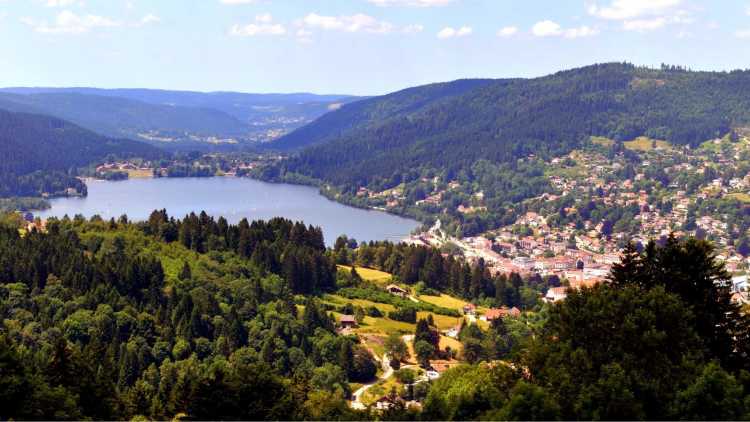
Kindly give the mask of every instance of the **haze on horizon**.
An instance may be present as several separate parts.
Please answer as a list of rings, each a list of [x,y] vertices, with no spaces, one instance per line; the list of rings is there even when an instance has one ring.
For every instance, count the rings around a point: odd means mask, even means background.
[[[699,0],[571,0],[519,3],[503,0],[307,0],[303,3],[284,0],[128,0],[0,0],[0,52],[5,58],[2,86],[132,88],[173,89],[183,90],[377,95],[416,85],[463,78],[533,77],[597,62],[623,61],[652,66],[667,63],[703,70],[728,70],[748,67],[746,59],[750,37],[750,0],[730,0],[719,3]]]

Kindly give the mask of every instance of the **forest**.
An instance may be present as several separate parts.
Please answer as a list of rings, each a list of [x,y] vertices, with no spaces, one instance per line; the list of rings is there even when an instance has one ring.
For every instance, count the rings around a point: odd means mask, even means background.
[[[725,135],[732,129],[749,124],[750,71],[698,72],[671,66],[654,69],[623,63],[608,63],[589,66],[534,79],[521,79],[462,81],[414,88],[348,104],[268,146],[284,150],[299,149],[293,157],[261,172],[259,176],[271,180],[313,179],[331,184],[345,195],[353,196],[359,187],[379,191],[417,182],[431,173],[453,180],[461,175],[478,184],[478,191],[504,192],[502,184],[481,178],[473,172],[477,161],[485,160],[502,168],[501,181],[523,171],[531,156],[544,159],[560,156],[584,145],[592,135],[603,136],[620,142],[642,136],[666,140],[673,144],[696,146],[704,141]],[[521,195],[489,197],[502,204],[534,196],[539,190],[520,186],[512,186]],[[497,213],[499,206],[493,206],[489,211]]]
[[[47,116],[12,112],[0,110],[0,191],[0,197],[24,196],[29,197],[41,196],[44,192],[53,195],[62,194],[70,187],[79,194],[86,195],[85,185],[75,177],[79,168],[106,157],[138,157],[155,159],[165,155],[160,150],[140,142],[124,139],[112,139],[101,136],[63,120]]]
[[[533,279],[491,277],[480,264],[470,266],[433,250],[383,242],[360,244],[343,237],[326,249],[320,229],[280,218],[234,224],[200,213],[176,220],[161,209],[144,222],[75,217],[49,221],[46,232],[23,232],[3,222],[0,238],[0,419],[213,419],[438,420],[503,419],[514,420],[597,419],[737,419],[750,417],[749,323],[747,315],[729,301],[728,276],[709,241],[669,238],[662,246],[652,243],[641,250],[630,246],[604,286],[572,292],[565,301],[551,305],[534,302],[527,305],[537,316],[526,325],[500,319],[486,329],[466,323],[458,336],[465,347],[460,357],[466,362],[427,384],[421,412],[399,404],[386,411],[351,409],[346,402],[354,385],[374,378],[376,359],[356,335],[338,335],[328,306],[320,300],[325,292],[372,291],[355,271],[342,273],[336,264],[367,265],[392,271],[398,282],[425,290],[444,291],[491,304],[518,304],[516,295],[533,290]],[[429,320],[417,320],[415,350],[421,362],[429,366],[433,329]],[[559,279],[542,281],[553,286]]]

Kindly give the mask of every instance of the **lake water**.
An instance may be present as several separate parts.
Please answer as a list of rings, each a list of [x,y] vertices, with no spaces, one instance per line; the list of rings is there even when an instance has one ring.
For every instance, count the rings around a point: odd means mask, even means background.
[[[272,184],[245,178],[216,177],[212,178],[175,178],[135,179],[113,182],[92,180],[87,182],[89,195],[84,198],[51,198],[51,209],[35,213],[42,218],[81,215],[90,217],[97,214],[107,219],[125,214],[132,220],[146,220],[154,209],[166,209],[170,216],[181,218],[190,213],[204,211],[215,217],[223,216],[231,223],[236,223],[243,218],[250,220],[267,219],[278,216],[322,227],[327,245],[331,245],[339,235],[344,234],[359,241],[382,240],[398,241],[406,237],[420,224],[416,221],[377,211],[359,209],[343,205],[330,200],[319,194],[315,187],[284,184]]]

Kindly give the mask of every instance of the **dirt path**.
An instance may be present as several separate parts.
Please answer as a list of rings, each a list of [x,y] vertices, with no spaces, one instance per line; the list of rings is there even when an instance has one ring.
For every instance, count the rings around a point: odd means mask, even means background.
[[[352,400],[350,403],[350,407],[361,410],[366,409],[366,404],[362,403],[361,399],[363,395],[367,390],[381,381],[389,378],[393,375],[394,371],[390,365],[386,354],[381,359],[381,365],[384,371],[380,377],[373,381],[364,385],[357,390],[352,394]]]
[[[364,385],[352,393],[352,399],[349,404],[353,409],[364,410],[367,406],[360,400],[366,391],[378,383],[391,377],[395,372],[390,365],[390,360],[385,353],[382,358],[380,358],[382,368],[384,372],[380,377],[373,381]],[[412,335],[403,335],[402,340],[408,344],[413,341],[415,335],[411,334]],[[417,368],[417,365],[411,364],[401,365],[401,368]]]

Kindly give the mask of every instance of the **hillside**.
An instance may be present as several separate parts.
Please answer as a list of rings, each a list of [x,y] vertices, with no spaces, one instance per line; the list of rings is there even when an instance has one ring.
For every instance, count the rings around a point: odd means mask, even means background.
[[[229,136],[241,136],[249,130],[248,126],[234,117],[215,109],[166,105],[157,105],[131,99],[74,93],[36,93],[24,95],[5,93],[0,95],[1,106],[12,111],[30,111],[47,114],[73,122],[107,136],[116,137],[129,137],[134,138],[146,133],[156,131],[167,133],[190,133],[202,135]]]
[[[454,82],[433,84],[415,88],[411,88],[384,96],[367,99],[344,105],[337,111],[324,115],[314,122],[299,129],[283,137],[268,147],[280,150],[289,150],[327,142],[346,135],[355,130],[363,130],[375,127],[391,118],[417,113],[426,107],[486,85],[491,80],[459,80]]]
[[[107,135],[137,137],[171,147],[184,146],[207,146],[205,142],[213,142],[209,138],[231,138],[240,143],[244,141],[267,141],[310,122],[342,104],[357,100],[358,97],[339,95],[319,95],[303,93],[291,94],[251,94],[232,92],[203,92],[136,89],[56,88],[2,88],[0,92],[0,106],[17,111],[45,113],[69,120]]]
[[[23,113],[17,113],[0,110],[0,196],[9,196],[22,195],[33,196],[45,192],[53,192],[70,187],[81,187],[71,177],[63,175],[73,168],[85,165],[110,155],[125,157],[135,156],[147,158],[156,158],[164,154],[160,150],[144,143],[125,139],[117,139],[104,137],[69,122],[48,116]]]
[[[616,140],[628,140],[643,135],[677,144],[697,145],[705,140],[726,134],[731,127],[750,123],[750,72],[692,72],[678,68],[648,69],[626,64],[611,63],[570,70],[539,78],[485,81],[463,81],[419,87],[345,106],[286,136],[276,143],[282,150],[311,146],[276,170],[301,174],[351,189],[353,185],[388,188],[419,177],[424,170],[447,171],[452,174],[468,170],[479,158],[499,163],[512,163],[515,159],[533,154],[548,156],[567,152],[583,143],[591,135],[600,135]]]

